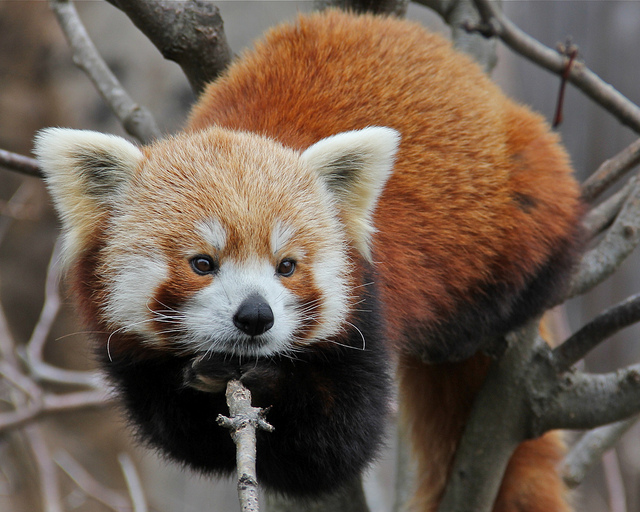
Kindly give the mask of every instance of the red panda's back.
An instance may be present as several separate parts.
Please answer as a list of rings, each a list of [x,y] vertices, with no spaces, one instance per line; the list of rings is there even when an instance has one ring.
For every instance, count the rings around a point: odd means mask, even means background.
[[[565,152],[540,117],[508,100],[470,59],[452,50],[448,42],[415,24],[391,18],[352,15],[335,11],[298,18],[297,23],[274,28],[254,50],[242,56],[222,78],[208,87],[191,117],[188,129],[198,129],[213,124],[267,135],[300,150],[329,135],[373,125],[388,126],[401,132],[402,140],[394,170],[376,210],[374,249],[390,338],[403,346],[406,339],[433,340],[425,355],[435,360],[458,359],[469,355],[478,345],[466,346],[470,334],[480,339],[508,329],[548,303],[548,286],[571,265],[579,207],[578,193]]]

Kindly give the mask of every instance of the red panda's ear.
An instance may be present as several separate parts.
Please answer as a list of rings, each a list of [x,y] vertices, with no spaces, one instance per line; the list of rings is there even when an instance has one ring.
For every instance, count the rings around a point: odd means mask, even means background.
[[[345,132],[320,140],[302,153],[302,159],[321,176],[341,211],[341,217],[355,246],[366,259],[371,260],[370,240],[375,228],[372,224],[372,215],[385,184],[391,174],[401,135],[394,129],[383,127],[370,127],[361,130]]]
[[[144,156],[142,152],[134,145],[122,138],[90,131],[52,128],[39,131],[35,140],[35,153],[44,174],[47,185],[55,206],[62,220],[65,237],[65,254],[75,254],[81,250],[87,238],[95,228],[97,223],[117,200]]]

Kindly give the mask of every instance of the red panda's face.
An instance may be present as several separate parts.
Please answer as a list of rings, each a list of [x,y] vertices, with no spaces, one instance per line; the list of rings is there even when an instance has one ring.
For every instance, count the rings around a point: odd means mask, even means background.
[[[341,334],[351,313],[354,263],[349,255],[351,247],[368,257],[371,213],[391,166],[398,136],[390,129],[372,128],[325,139],[301,154],[258,136],[215,129],[171,138],[139,151],[124,141],[85,141],[84,147],[73,140],[56,146],[65,167],[77,166],[75,177],[50,171],[49,184],[64,221],[67,258],[74,261],[92,244],[101,246],[96,267],[90,271],[100,293],[95,295],[101,321],[111,331],[138,335],[146,345],[164,350],[191,353],[219,352],[241,356],[264,356],[292,352]],[[47,161],[48,142],[43,141],[38,152],[44,167],[55,168],[57,163]],[[386,143],[386,155],[378,157],[375,149]],[[362,132],[372,131],[363,143]]]

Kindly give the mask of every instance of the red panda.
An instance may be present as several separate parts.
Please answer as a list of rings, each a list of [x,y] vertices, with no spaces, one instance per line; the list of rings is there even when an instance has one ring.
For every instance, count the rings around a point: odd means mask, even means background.
[[[471,60],[453,50],[447,41],[408,21],[327,10],[275,28],[204,90],[182,133],[140,148],[118,137],[74,130],[48,129],[37,135],[36,151],[63,225],[65,257],[72,291],[85,320],[96,333],[97,354],[142,439],[175,459],[205,472],[226,473],[234,469],[234,448],[226,431],[214,424],[217,413],[225,412],[224,383],[236,376],[248,386],[258,406],[269,406],[274,433],[258,433],[257,477],[265,487],[296,495],[312,495],[331,490],[357,477],[374,457],[384,437],[384,420],[391,394],[390,366],[396,362],[402,417],[411,432],[418,462],[418,488],[412,510],[433,511],[438,506],[467,413],[487,370],[486,343],[540,314],[561,293],[579,249],[580,198],[566,153],[541,117],[507,99]],[[559,512],[568,509],[555,467],[563,451],[559,438],[552,434],[525,443],[513,454],[494,511]]]

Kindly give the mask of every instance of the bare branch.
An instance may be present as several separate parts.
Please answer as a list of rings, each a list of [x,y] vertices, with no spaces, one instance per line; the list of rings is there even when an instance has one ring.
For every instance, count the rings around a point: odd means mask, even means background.
[[[38,474],[40,481],[41,497],[43,506],[42,510],[46,512],[64,512],[60,491],[57,469],[52,459],[45,439],[41,427],[38,425],[33,424],[26,427],[25,430],[38,470]]]
[[[0,149],[0,166],[11,171],[17,172],[31,176],[42,178],[43,177],[42,172],[38,164],[37,160],[15,153]]]
[[[50,4],[68,40],[73,52],[74,63],[86,73],[104,99],[118,118],[127,132],[143,143],[149,143],[161,136],[153,118],[147,110],[133,101],[122,87],[117,79],[109,69],[102,59],[81,22],[74,5],[70,0],[50,0]]]
[[[104,406],[111,398],[106,392],[100,391],[89,391],[85,392],[78,392],[59,395],[53,394],[42,394],[41,399],[34,401],[28,402],[27,405],[21,406],[14,410],[0,414],[0,432],[5,431],[23,426],[45,415],[54,413],[99,406]],[[0,371],[1,377],[7,378],[7,374],[3,371]]]
[[[527,402],[526,375],[532,366],[532,357],[539,347],[547,346],[539,336],[537,322],[534,321],[520,330],[509,334],[507,338],[507,347],[502,357],[491,365],[484,384],[475,401],[454,459],[453,468],[438,512],[456,512],[470,509],[468,504],[472,503],[474,512],[487,512],[491,511],[510,457],[520,442],[527,438]]]
[[[131,502],[122,494],[106,487],[98,481],[88,472],[70,455],[65,451],[62,450],[55,453],[54,458],[55,463],[77,484],[79,488],[92,498],[110,508],[117,511],[128,510],[132,510]]]
[[[610,450],[603,455],[602,462],[609,500],[609,512],[627,512],[624,484],[620,468],[619,460],[615,450]]]
[[[134,512],[147,512],[148,508],[144,491],[142,484],[134,463],[130,456],[124,452],[118,455],[118,460],[122,469],[132,501]]]
[[[565,459],[562,472],[565,483],[571,488],[576,487],[581,483],[591,468],[600,461],[602,454],[613,446],[627,430],[640,420],[640,416],[636,416],[631,418],[595,429],[584,434],[580,439],[571,449]]]
[[[617,192],[597,206],[593,208],[587,213],[583,219],[584,236],[586,240],[591,240],[608,228],[613,223],[636,183],[637,179],[633,177]]]
[[[481,15],[484,27],[489,29],[490,35],[496,35],[511,49],[544,68],[560,76],[566,69],[567,57],[544,45],[524,32],[515,25],[498,10],[490,0],[473,0]],[[571,68],[567,79],[594,101],[613,115],[623,124],[630,127],[636,132],[640,132],[640,108],[590,70],[582,62],[575,62]]]
[[[223,28],[223,22],[217,6],[210,2],[199,0],[183,2],[136,0],[107,0],[113,5],[127,14],[138,29],[146,35],[166,59],[176,62],[182,69],[194,90],[199,93],[229,65],[232,56]]]
[[[452,32],[452,39],[456,48],[471,56],[489,73],[497,64],[496,48],[496,41],[488,39],[477,33],[466,28],[469,24],[476,25],[481,20],[472,0],[414,0],[418,3],[428,7],[438,13],[451,28]]]
[[[584,293],[603,281],[613,273],[624,259],[633,251],[640,241],[640,182],[636,182],[631,191],[617,218],[600,243],[584,255],[574,276],[567,296],[571,297]]]
[[[562,429],[590,429],[625,419],[640,412],[640,365],[633,365],[612,373],[602,374],[567,373],[545,397],[531,393],[533,414],[532,435],[536,437],[549,430]]]
[[[606,160],[584,183],[582,187],[582,196],[585,201],[592,202],[605,190],[627,172],[632,169],[640,163],[640,139],[638,139],[618,154],[610,159]]]
[[[236,446],[236,459],[238,482],[238,495],[243,512],[255,512],[259,510],[257,481],[255,464],[256,452],[256,430],[261,429],[271,433],[274,429],[265,419],[265,410],[251,406],[251,393],[237,380],[232,380],[227,383],[226,398],[230,413],[230,417],[219,415],[217,419],[218,424],[231,430],[231,436]]]
[[[30,369],[36,378],[58,383],[73,384],[93,387],[97,389],[102,379],[97,372],[83,371],[72,371],[53,366],[44,361],[44,348],[53,324],[57,316],[60,307],[59,282],[59,261],[62,241],[59,237],[50,258],[45,285],[45,299],[40,316],[27,345],[26,352]]]
[[[559,372],[567,371],[574,364],[581,359],[601,342],[623,328],[640,321],[640,293],[606,310],[570,337],[553,351]]]
[[[404,17],[410,0],[314,0],[314,10],[323,10],[327,8],[334,7],[352,10],[356,12],[369,12],[377,14],[391,14],[400,17]]]

